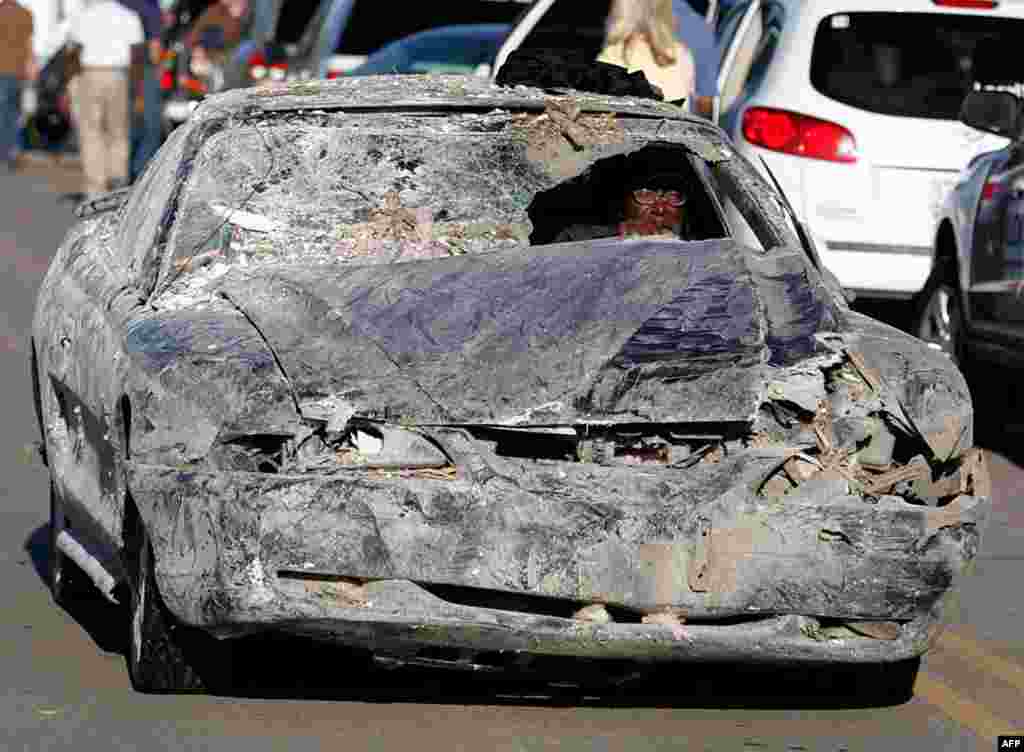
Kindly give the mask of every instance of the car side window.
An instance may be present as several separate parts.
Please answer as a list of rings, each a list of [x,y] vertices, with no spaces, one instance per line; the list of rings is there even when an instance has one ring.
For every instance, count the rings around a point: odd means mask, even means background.
[[[725,112],[740,99],[751,95],[759,85],[767,70],[777,48],[785,16],[784,8],[778,2],[762,2],[747,28],[742,32],[744,36],[738,42],[737,52],[722,87],[721,109]],[[740,24],[740,17],[734,21],[733,35]],[[727,50],[726,43],[723,39],[723,53]]]
[[[142,282],[147,275],[149,266],[146,261],[154,251],[153,247],[161,230],[164,209],[170,200],[177,182],[175,171],[181,160],[188,129],[185,125],[173,130],[167,141],[156,154],[135,186],[127,203],[122,217],[117,246],[118,260],[123,263],[136,283]]]

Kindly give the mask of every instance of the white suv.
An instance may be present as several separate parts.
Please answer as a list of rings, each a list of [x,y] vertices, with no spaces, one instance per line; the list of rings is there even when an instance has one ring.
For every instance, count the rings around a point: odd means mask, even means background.
[[[742,152],[758,165],[763,158],[815,236],[828,242],[822,258],[844,286],[864,293],[909,297],[921,290],[930,270],[936,217],[960,170],[978,153],[1002,147],[1007,140],[971,129],[957,120],[962,99],[973,86],[971,70],[976,49],[1010,39],[1024,39],[1024,1],[1015,0],[753,0],[735,5],[717,20],[722,62],[720,77],[720,121]]]

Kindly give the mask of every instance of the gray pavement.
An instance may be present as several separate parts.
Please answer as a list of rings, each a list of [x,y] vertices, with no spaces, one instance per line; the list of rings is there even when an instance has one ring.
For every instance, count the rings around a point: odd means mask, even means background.
[[[254,638],[245,644],[246,678],[229,697],[143,696],[131,690],[121,652],[126,627],[122,612],[98,599],[85,599],[66,612],[52,604],[42,578],[46,552],[46,472],[24,449],[37,435],[30,397],[27,339],[36,290],[52,254],[73,218],[71,206],[58,200],[58,191],[76,190],[77,174],[63,166],[35,165],[14,176],[0,175],[0,264],[5,265],[0,292],[0,397],[6,430],[0,433],[0,494],[0,566],[5,602],[0,618],[0,750],[323,750],[642,750],[992,750],[991,734],[1024,727],[1024,561],[1023,450],[999,429],[1001,415],[984,416],[978,440],[992,450],[997,505],[972,586],[964,593],[962,618],[927,658],[911,701],[882,704],[843,685],[843,675],[753,671],[738,667],[679,666],[622,693],[591,692],[534,682],[499,682],[421,671],[373,671],[348,652],[297,641]]]

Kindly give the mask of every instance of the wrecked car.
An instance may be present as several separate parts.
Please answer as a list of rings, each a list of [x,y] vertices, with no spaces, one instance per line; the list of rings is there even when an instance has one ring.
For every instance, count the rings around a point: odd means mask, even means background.
[[[983,457],[973,448],[971,400],[959,370],[926,344],[851,310],[783,198],[713,125],[664,102],[490,84],[467,76],[378,77],[241,89],[210,97],[170,138],[133,189],[82,206],[40,289],[32,330],[32,372],[51,485],[51,585],[59,601],[73,570],[130,610],[128,668],[134,687],[152,692],[194,689],[227,668],[230,638],[274,629],[367,649],[389,660],[499,669],[530,655],[598,660],[893,664],[925,652],[976,553],[990,497]],[[676,178],[686,194],[687,238],[644,233],[556,243],[566,225],[614,222],[615,196],[651,163]]]

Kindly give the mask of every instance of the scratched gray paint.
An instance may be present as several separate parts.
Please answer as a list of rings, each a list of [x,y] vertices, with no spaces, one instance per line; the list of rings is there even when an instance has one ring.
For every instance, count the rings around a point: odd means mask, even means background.
[[[87,413],[93,436],[76,438],[43,386],[42,401],[50,466],[65,493],[93,511],[105,504],[115,512],[102,533],[116,552],[124,487],[130,489],[154,541],[160,590],[176,616],[227,635],[262,625],[333,636],[380,649],[418,643],[584,655],[662,658],[759,657],[766,660],[890,660],[924,651],[927,632],[975,551],[988,500],[961,496],[966,510],[957,522],[933,530],[929,509],[891,496],[873,505],[842,481],[810,483],[776,503],[756,491],[790,449],[815,450],[806,423],[779,424],[769,409],[769,384],[821,384],[819,396],[843,419],[905,412],[913,428],[931,436],[955,417],[964,429],[957,452],[970,446],[971,405],[962,376],[943,357],[902,333],[853,313],[794,244],[776,200],[715,132],[664,104],[581,96],[586,108],[618,112],[627,134],[623,144],[587,147],[555,172],[528,160],[485,218],[489,227],[525,225],[530,196],[610,155],[629,153],[655,137],[704,157],[722,185],[735,191],[769,251],[760,253],[729,240],[589,243],[529,248],[518,234],[466,247],[463,252],[387,265],[324,257],[325,226],[363,220],[378,204],[350,193],[334,199],[331,222],[296,227],[297,243],[272,235],[264,258],[240,256],[179,274],[173,263],[201,251],[211,223],[201,215],[218,185],[203,172],[254,145],[251,165],[237,167],[232,201],[265,163],[252,128],[310,133],[289,143],[296,167],[324,137],[338,160],[360,131],[402,127],[390,106],[403,101],[413,110],[474,107],[476,114],[434,115],[425,132],[462,138],[490,116],[504,129],[517,108],[538,114],[546,95],[517,87],[513,94],[466,79],[416,81],[368,80],[230,93],[202,105],[152,179],[172,203],[150,206],[138,202],[86,219],[68,235],[41,289],[33,332],[44,384],[57,380]],[[398,477],[339,467],[273,474],[224,471],[216,458],[221,441],[252,435],[304,438],[319,428],[300,412],[302,403],[321,397],[342,398],[353,413],[420,430],[456,461],[455,479]],[[476,430],[481,424],[556,425],[610,431],[625,421],[657,431],[670,422],[680,433],[728,432],[723,459],[684,467],[624,466],[504,457]],[[441,584],[581,604],[600,600],[640,614],[668,606],[682,608],[695,620],[748,614],[766,621],[727,627],[693,625],[688,639],[661,625],[583,625],[571,619],[450,602],[427,592]],[[717,534],[768,529],[724,565],[730,586],[693,591],[685,573],[701,556],[701,529]],[[845,362],[847,351],[857,351],[886,384],[881,395],[855,403],[825,389],[827,372]],[[897,641],[816,639],[813,617],[910,620]],[[280,575],[287,569],[371,580],[366,606],[334,603]],[[286,181],[231,207],[265,217],[297,217],[304,195]],[[413,210],[448,184],[414,172],[400,197]],[[156,211],[151,247],[127,248],[117,242]],[[81,479],[91,472],[115,479],[101,492]],[[451,204],[469,210],[481,202],[452,193]],[[120,407],[123,396],[132,404],[130,431]],[[310,164],[295,185],[312,190]],[[368,186],[377,201],[396,185]],[[770,435],[774,446],[754,446],[754,435]]]

